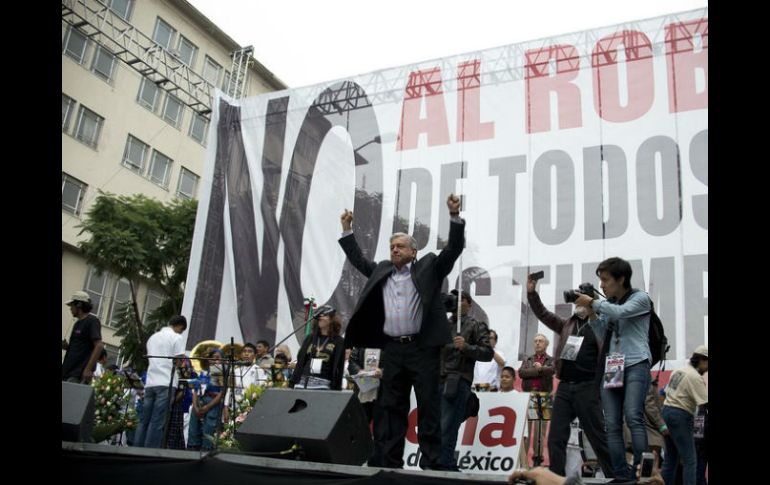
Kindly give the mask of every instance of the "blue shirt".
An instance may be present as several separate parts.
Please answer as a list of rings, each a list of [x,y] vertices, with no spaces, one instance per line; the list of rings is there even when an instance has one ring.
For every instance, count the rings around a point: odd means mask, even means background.
[[[622,353],[625,357],[625,366],[628,367],[646,360],[652,361],[649,346],[649,332],[651,305],[649,297],[645,291],[636,291],[621,305],[611,303],[606,300],[594,300],[591,306],[600,317],[590,323],[597,335],[603,336],[606,332],[609,321],[615,321],[615,331],[611,336],[609,353]]]
[[[420,297],[411,275],[411,262],[399,270],[394,267],[382,286],[385,318],[383,330],[386,335],[392,336],[413,335],[419,333],[422,320],[422,307]]]

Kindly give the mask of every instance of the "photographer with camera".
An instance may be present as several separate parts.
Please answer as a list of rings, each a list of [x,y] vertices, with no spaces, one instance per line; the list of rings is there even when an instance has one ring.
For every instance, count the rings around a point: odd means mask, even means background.
[[[566,457],[566,450],[571,430],[571,423],[575,417],[579,418],[580,424],[597,456],[600,465],[606,477],[614,477],[612,469],[597,385],[597,375],[602,367],[598,339],[589,323],[589,317],[595,317],[593,310],[586,307],[576,307],[574,313],[569,319],[565,319],[547,310],[543,304],[536,290],[537,280],[534,276],[542,276],[541,272],[537,275],[529,274],[527,282],[527,299],[532,310],[539,320],[560,336],[554,353],[556,377],[560,380],[555,396],[548,442],[550,470],[560,475],[565,475]],[[590,284],[582,285],[580,289],[593,295],[594,291]],[[574,294],[573,289],[564,292],[565,301],[569,302]]]
[[[473,302],[469,293],[463,290],[460,297],[461,331],[457,335],[457,290],[452,290],[451,294],[444,296],[445,309],[452,312],[452,316],[448,321],[450,332],[454,335],[452,343],[444,345],[441,351],[440,389],[441,393],[441,446],[440,463],[444,470],[459,471],[454,454],[459,427],[467,417],[466,409],[472,393],[471,386],[476,361],[488,362],[492,360],[494,354],[489,339],[489,331],[486,323],[477,321],[468,314]]]
[[[597,335],[604,334],[602,356],[606,355],[604,381],[601,398],[607,429],[607,440],[615,476],[622,479],[630,479],[633,473],[626,462],[622,427],[624,419],[631,433],[635,467],[640,463],[643,452],[647,451],[648,444],[644,414],[645,410],[645,398],[651,381],[650,370],[652,358],[648,341],[652,306],[650,298],[645,292],[631,288],[632,269],[630,263],[620,258],[614,257],[605,260],[598,265],[596,272],[607,300],[600,301],[595,295],[578,294],[574,304],[580,307],[590,308],[600,316],[590,323]]]

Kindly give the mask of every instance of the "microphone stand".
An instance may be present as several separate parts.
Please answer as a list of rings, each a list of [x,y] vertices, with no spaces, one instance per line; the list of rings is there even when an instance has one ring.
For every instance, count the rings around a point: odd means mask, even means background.
[[[300,376],[300,383],[304,376],[305,379],[304,386],[305,391],[307,388],[308,382],[310,377],[305,375],[309,373],[307,371],[309,366],[312,366],[312,357],[308,362],[307,360],[303,366],[302,372]],[[310,344],[311,348],[314,343],[317,339],[318,328],[317,324],[312,331]]]
[[[294,331],[289,334],[284,338],[273,346],[268,349],[268,354],[273,352],[275,348],[276,348],[295,334],[300,330],[304,329],[308,323],[309,323],[315,318],[311,315],[309,318],[295,328]]]
[[[273,346],[268,349],[268,354],[272,353],[277,347],[297,333],[297,332],[306,328],[307,324],[311,322],[315,317],[311,316],[302,323],[296,327],[293,331],[280,341]],[[304,368],[302,371],[304,375]]]
[[[234,368],[235,361],[234,358],[234,339],[231,335],[230,350],[229,355],[227,358],[227,364],[223,366],[223,381],[222,398],[217,406],[220,410],[220,418],[217,422],[217,426],[215,430],[215,437],[219,438],[223,424],[223,420],[221,418],[221,411],[224,407],[225,398],[227,394],[230,381],[229,377]],[[234,423],[235,417],[234,413],[235,409],[235,386],[233,385],[230,397],[231,403],[231,418]]]

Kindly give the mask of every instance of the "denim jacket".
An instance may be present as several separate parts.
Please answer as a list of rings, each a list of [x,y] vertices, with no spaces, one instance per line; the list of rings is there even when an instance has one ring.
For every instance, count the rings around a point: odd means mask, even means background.
[[[649,330],[651,306],[651,301],[646,292],[637,290],[633,292],[623,304],[618,304],[605,300],[596,300],[592,301],[592,307],[599,317],[590,323],[597,335],[605,335],[609,321],[615,322],[615,331],[611,336],[609,353],[619,352],[625,356],[625,366],[627,367],[647,360],[652,361],[649,346]],[[619,346],[617,342],[619,336]]]

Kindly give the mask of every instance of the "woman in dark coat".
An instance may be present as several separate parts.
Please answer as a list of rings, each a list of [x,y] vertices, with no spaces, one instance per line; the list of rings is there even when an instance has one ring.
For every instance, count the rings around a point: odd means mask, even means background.
[[[298,353],[297,364],[290,381],[291,387],[311,389],[322,389],[341,390],[344,370],[345,351],[344,346],[344,340],[340,335],[342,324],[341,318],[336,314],[336,310],[332,306],[325,305],[319,309],[314,317],[312,332],[305,339]]]

